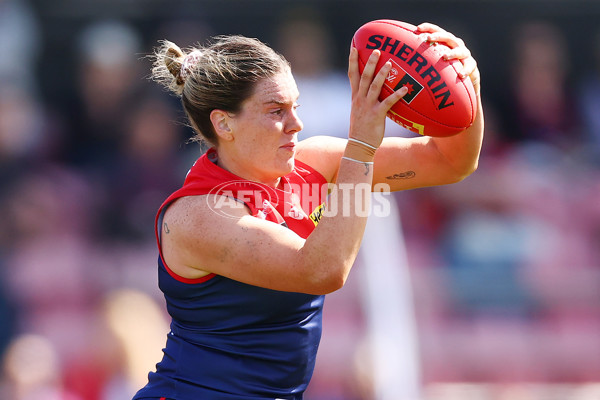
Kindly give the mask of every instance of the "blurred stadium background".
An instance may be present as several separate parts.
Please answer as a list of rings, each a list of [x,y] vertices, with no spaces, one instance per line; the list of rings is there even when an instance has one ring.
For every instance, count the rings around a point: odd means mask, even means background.
[[[1,357],[0,398],[15,400],[129,400],[159,359],[169,325],[156,283],[156,254],[153,233],[153,214],[166,195],[179,186],[188,167],[201,152],[197,145],[185,143],[189,133],[176,100],[147,80],[149,65],[144,57],[164,37],[186,47],[215,34],[237,33],[260,38],[289,57],[301,91],[300,104],[306,134],[346,135],[350,92],[345,77],[348,46],[354,30],[369,20],[383,18],[436,23],[463,38],[480,64],[486,120],[486,137],[479,170],[463,182],[451,186],[416,190],[393,195],[401,229],[390,236],[398,259],[377,283],[372,267],[391,263],[371,253],[360,258],[345,288],[327,297],[322,348],[306,400],[600,400],[600,35],[600,1],[565,0],[311,1],[257,0],[166,1],[162,0],[0,0],[0,353]],[[377,388],[377,353],[404,363],[402,376],[395,376],[397,397]],[[391,343],[373,341],[374,312]],[[378,290],[389,273],[399,278],[398,290]],[[396,126],[389,126],[389,134],[404,135]]]

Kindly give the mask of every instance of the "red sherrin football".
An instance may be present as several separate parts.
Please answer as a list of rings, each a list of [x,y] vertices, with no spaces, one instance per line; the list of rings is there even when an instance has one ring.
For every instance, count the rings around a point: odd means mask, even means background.
[[[358,49],[360,74],[364,71],[364,66],[373,50],[380,49],[381,55],[376,70],[378,71],[389,59],[392,63],[392,70],[388,76],[380,95],[380,101],[404,85],[410,89],[401,100],[394,105],[388,113],[388,117],[405,128],[422,135],[440,137],[453,135],[472,125],[477,109],[475,92],[470,78],[461,79],[458,73],[462,65],[458,60],[445,61],[442,57],[442,50],[448,48],[441,44],[431,45],[418,34],[416,26],[403,22],[391,20],[376,20],[367,23],[359,28],[354,34],[352,45]]]

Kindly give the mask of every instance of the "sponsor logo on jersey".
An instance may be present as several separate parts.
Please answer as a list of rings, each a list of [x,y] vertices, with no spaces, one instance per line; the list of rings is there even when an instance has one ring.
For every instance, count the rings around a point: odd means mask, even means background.
[[[309,216],[309,219],[313,222],[315,226],[317,226],[323,215],[325,208],[325,203],[323,203],[317,207]]]

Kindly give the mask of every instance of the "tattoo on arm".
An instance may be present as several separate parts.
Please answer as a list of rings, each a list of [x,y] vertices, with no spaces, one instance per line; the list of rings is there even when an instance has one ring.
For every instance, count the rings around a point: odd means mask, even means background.
[[[164,232],[167,234],[171,233],[170,232],[170,230],[166,222],[164,224],[163,222]]]
[[[370,164],[368,163],[366,163],[364,164],[366,169],[364,175],[367,176],[369,174],[370,170]]]
[[[414,171],[404,171],[406,172],[396,173],[390,176],[387,176],[386,179],[394,180],[399,179],[410,179],[415,177],[416,175]]]

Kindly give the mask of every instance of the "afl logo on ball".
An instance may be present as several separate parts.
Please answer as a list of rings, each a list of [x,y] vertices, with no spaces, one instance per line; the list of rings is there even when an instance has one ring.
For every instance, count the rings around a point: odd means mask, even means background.
[[[388,60],[392,63],[392,68],[386,80],[385,84],[390,90],[396,91],[405,86],[407,87],[408,91],[406,95],[402,99],[409,105],[422,90],[423,86],[419,83],[411,76],[397,63],[392,59]]]

